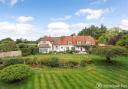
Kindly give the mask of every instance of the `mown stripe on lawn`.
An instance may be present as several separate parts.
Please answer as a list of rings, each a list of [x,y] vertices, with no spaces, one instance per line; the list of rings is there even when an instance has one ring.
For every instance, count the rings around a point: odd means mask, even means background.
[[[73,83],[72,82],[74,81],[71,81],[68,74],[67,74],[63,75],[63,76],[65,80],[66,83],[67,81],[70,87],[70,89],[76,89]]]
[[[81,80],[77,80],[79,79],[75,76],[74,75],[76,74],[68,74],[69,79],[70,77],[71,82],[73,85],[74,87],[75,85],[75,89],[83,89],[83,87],[80,81]]]
[[[61,75],[57,73],[56,72],[56,76],[60,82],[63,86],[64,89],[71,89],[70,85],[69,84],[65,79],[61,73]]]
[[[41,88],[42,89],[47,89],[46,86],[46,82],[44,76],[43,72],[42,74],[41,72],[40,77],[41,75],[40,80],[41,86],[40,84]]]
[[[35,84],[35,89],[41,89],[41,85],[40,87],[41,83],[40,79],[41,77],[39,73],[36,73],[34,81],[35,81],[34,86]]]
[[[79,75],[83,77],[83,78],[86,82],[86,84],[89,88],[90,87],[94,88],[95,84],[95,79],[92,80],[89,74],[85,73],[81,72],[83,73],[79,73]],[[85,74],[86,74],[86,75],[85,76]]]
[[[49,89],[57,89],[56,83],[55,82],[52,77],[51,73],[47,73],[46,77],[47,79],[47,81],[49,85]]]
[[[82,76],[78,73],[74,76],[76,76],[78,81],[82,81],[81,82],[83,89],[92,89],[92,87],[88,85],[89,82],[82,77],[84,76]]]
[[[25,88],[23,89],[36,89],[34,88],[35,80],[34,82],[35,75],[36,74],[33,75],[29,78],[27,83],[26,84]]]
[[[58,83],[55,79],[54,77],[55,75],[53,72],[51,75],[50,73],[52,83],[55,89],[60,89],[58,85]]]
[[[111,78],[109,76],[106,76],[107,72],[103,74],[98,71],[96,71],[96,72],[92,71],[90,72],[90,76],[94,77],[95,78],[99,79],[99,81],[98,82],[100,82],[101,81],[102,83],[113,83],[116,84],[117,82],[117,81]],[[105,80],[102,82],[101,79]],[[105,81],[105,82],[104,82]]]
[[[109,72],[108,70],[106,74],[104,71],[104,70],[99,71],[99,70],[97,71],[104,75],[108,76],[109,79],[112,79],[117,81],[118,84],[119,82],[122,83],[127,83],[125,82],[126,78],[125,76],[124,78],[124,74],[122,72],[110,70]],[[122,80],[123,78],[123,82]]]
[[[57,78],[57,76],[58,78],[57,73],[54,73],[53,75],[52,73],[53,79],[56,83],[57,89],[64,89],[64,86],[63,88],[61,81]]]
[[[105,78],[100,76],[100,74],[98,74],[99,76],[96,75],[91,73],[92,72],[88,72],[88,73],[85,74],[87,75],[82,75],[85,73],[78,73],[85,78],[85,77],[90,79],[91,82],[87,83],[88,86],[93,87],[90,89],[94,89],[97,88],[97,84],[101,83],[104,84],[105,82],[105,84],[109,82],[110,81]],[[91,83],[94,85],[89,85]],[[107,89],[107,88],[106,87],[106,89]],[[108,87],[108,89],[109,89],[109,88]]]
[[[48,79],[46,75],[48,74],[44,73],[43,72],[45,83],[45,88],[43,89],[50,89],[49,83]]]

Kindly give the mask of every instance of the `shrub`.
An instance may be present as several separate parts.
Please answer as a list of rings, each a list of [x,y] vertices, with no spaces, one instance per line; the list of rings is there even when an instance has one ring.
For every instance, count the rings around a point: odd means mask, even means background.
[[[66,50],[66,53],[73,54],[74,51],[72,50]]]
[[[86,61],[85,60],[81,60],[79,65],[82,67],[86,66]]]
[[[78,66],[79,63],[75,61],[70,61],[66,62],[66,65],[64,66],[70,67],[74,67]]]
[[[124,55],[128,53],[128,52],[125,48],[116,46],[109,46],[111,47],[101,48],[94,48],[92,51],[93,54],[102,55],[100,56],[105,56],[108,62],[111,62],[111,58],[116,56],[119,55]]]
[[[3,41],[2,43],[1,41],[0,47],[0,51],[3,52],[14,51],[19,50],[19,49],[14,41]]]
[[[27,78],[31,75],[31,68],[29,66],[22,64],[18,64],[16,65],[12,65],[5,68],[0,71],[0,79],[1,81],[9,83],[23,80]]]
[[[39,48],[35,47],[36,48],[32,48],[32,54],[38,54],[39,52]]]
[[[1,58],[0,59],[0,64],[3,64],[3,62]]]
[[[4,66],[12,65],[17,64],[24,64],[25,62],[25,60],[18,58],[9,58],[7,59],[3,59],[3,62]]]
[[[24,56],[26,56],[31,55],[32,51],[32,49],[30,48],[21,48],[22,54]]]
[[[93,63],[93,61],[91,60],[86,60],[86,63],[89,64]]]
[[[49,59],[48,60],[48,64],[47,65],[51,67],[58,67],[59,65],[59,61],[57,57],[53,57]]]

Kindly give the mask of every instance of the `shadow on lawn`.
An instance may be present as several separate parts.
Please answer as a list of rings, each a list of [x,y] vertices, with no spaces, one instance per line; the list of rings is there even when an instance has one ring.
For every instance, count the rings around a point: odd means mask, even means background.
[[[123,66],[128,66],[126,64],[121,61],[117,60],[111,60],[111,62],[109,62],[104,59],[97,59],[99,60],[94,60],[94,65],[98,67],[98,66],[101,67],[110,68],[119,69],[125,67]]]
[[[22,87],[26,84],[27,84],[27,83],[31,78],[30,76],[29,78],[21,81],[18,81],[10,83],[2,83],[4,82],[0,81],[0,89],[26,89]]]

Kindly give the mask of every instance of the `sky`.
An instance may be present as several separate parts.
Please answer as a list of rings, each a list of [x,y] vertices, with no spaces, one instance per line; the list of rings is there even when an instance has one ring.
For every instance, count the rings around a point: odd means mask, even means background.
[[[36,40],[43,36],[47,35],[48,36],[60,36],[69,35],[73,33],[78,33],[80,30],[93,24],[93,25],[100,26],[100,24],[104,24],[106,26],[110,28],[113,27],[119,27],[125,30],[128,30],[128,0],[0,0],[0,39],[7,38],[5,37],[10,37],[13,39],[22,38],[30,40]]]

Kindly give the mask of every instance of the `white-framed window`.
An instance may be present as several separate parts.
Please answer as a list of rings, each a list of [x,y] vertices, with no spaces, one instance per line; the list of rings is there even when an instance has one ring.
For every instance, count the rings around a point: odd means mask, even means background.
[[[90,41],[86,41],[85,44],[86,45],[91,45],[91,42]]]
[[[77,45],[81,45],[81,41],[77,41]]]
[[[46,41],[41,41],[41,44],[46,44]]]
[[[48,48],[42,48],[38,50],[43,53],[47,53],[48,52]]]
[[[66,50],[69,50],[69,47],[66,47]]]
[[[67,42],[68,45],[72,45],[72,42],[70,41]]]

